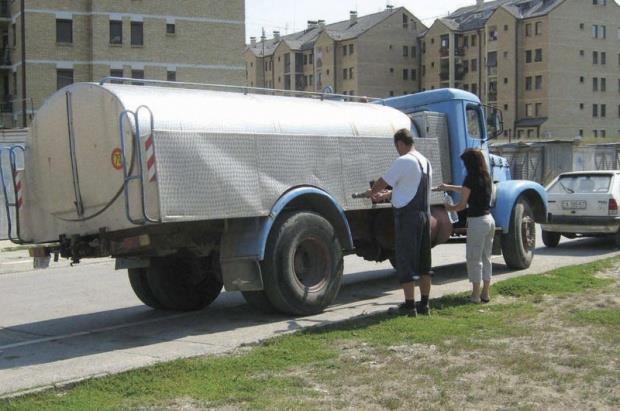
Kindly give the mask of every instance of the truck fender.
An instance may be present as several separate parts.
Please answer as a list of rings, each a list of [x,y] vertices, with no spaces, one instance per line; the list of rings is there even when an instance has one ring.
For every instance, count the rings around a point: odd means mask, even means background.
[[[346,250],[354,250],[353,242],[349,224],[343,209],[333,197],[326,192],[315,187],[308,187],[304,186],[292,189],[281,196],[272,208],[269,216],[246,219],[228,220],[222,238],[220,248],[220,261],[223,281],[227,291],[259,291],[263,289],[263,284],[260,263],[265,257],[265,251],[268,239],[272,226],[280,214],[288,209],[313,211],[321,215],[331,223],[342,246]]]
[[[533,212],[535,222],[540,223],[545,223],[547,218],[547,194],[543,186],[533,181],[521,180],[510,180],[500,182],[496,184],[496,196],[495,205],[491,211],[497,226],[502,228],[503,233],[508,233],[510,221],[514,207],[518,200],[523,197],[527,200]]]

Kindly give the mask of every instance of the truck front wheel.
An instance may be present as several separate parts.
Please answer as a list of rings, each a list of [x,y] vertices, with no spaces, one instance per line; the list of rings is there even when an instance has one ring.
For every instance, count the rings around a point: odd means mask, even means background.
[[[147,271],[148,284],[154,297],[164,309],[183,311],[199,310],[211,304],[220,293],[223,285],[217,265],[210,262],[218,258],[199,258],[191,257],[185,258],[178,256],[155,258],[151,259],[151,264]]]
[[[501,243],[504,259],[508,267],[512,269],[525,269],[530,266],[533,258],[533,252],[536,242],[536,229],[532,211],[528,202],[524,199],[520,198],[514,207],[512,213],[509,226],[509,232],[506,234],[502,234]]]
[[[561,233],[551,232],[543,230],[542,233],[542,240],[546,247],[553,248],[557,247],[559,245],[561,238]]]
[[[336,299],[342,281],[343,271],[343,252],[339,241],[332,226],[326,219],[315,213],[309,212],[300,212],[281,216],[272,228],[266,248],[265,259],[261,264],[266,295],[275,308],[284,313],[296,315],[309,315],[321,312]]]

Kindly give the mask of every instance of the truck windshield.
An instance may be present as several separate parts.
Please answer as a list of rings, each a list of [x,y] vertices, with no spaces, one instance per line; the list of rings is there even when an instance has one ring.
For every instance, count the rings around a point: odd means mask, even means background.
[[[561,176],[548,190],[549,193],[558,194],[572,194],[577,193],[581,194],[598,193],[607,193],[609,190],[611,179],[611,175],[568,175],[566,176]]]
[[[471,138],[478,139],[482,139],[480,111],[478,105],[469,104],[471,105],[467,105],[466,112],[467,123],[467,127],[468,133]]]

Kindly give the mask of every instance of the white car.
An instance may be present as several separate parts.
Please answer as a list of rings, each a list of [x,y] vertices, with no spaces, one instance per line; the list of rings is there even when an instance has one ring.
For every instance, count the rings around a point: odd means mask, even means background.
[[[548,222],[542,225],[542,236],[544,244],[548,247],[557,247],[561,237],[574,238],[579,236],[588,237],[610,235],[620,248],[620,217],[618,211],[618,204],[620,200],[620,170],[609,170],[607,171],[593,171],[571,172],[561,174],[552,182],[546,188],[548,195]]]

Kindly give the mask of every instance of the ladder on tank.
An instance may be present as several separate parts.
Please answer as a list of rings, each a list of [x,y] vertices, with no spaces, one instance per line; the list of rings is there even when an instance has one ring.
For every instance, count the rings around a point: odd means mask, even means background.
[[[146,154],[147,177],[149,182],[153,182],[157,177],[157,172],[155,156],[155,144],[153,135],[154,125],[154,117],[152,112],[146,105],[141,105],[135,111],[129,110],[122,111],[119,116],[120,150],[120,160],[122,164],[123,176],[123,189],[125,201],[125,211],[127,219],[133,224],[138,225],[144,225],[148,223],[161,223],[161,219],[156,219],[149,216],[146,208],[144,176],[144,164],[143,145],[142,141],[144,138],[144,154]],[[136,218],[132,217],[131,212],[129,191],[130,185],[134,181],[138,184],[140,200],[141,218]],[[133,119],[135,130],[132,134],[132,149],[131,162],[129,167],[127,161],[125,132],[126,132],[125,120],[131,124]],[[150,129],[147,134],[142,134],[140,126],[139,116],[142,111],[146,111],[149,116]],[[137,163],[137,171],[134,175],[134,168]]]
[[[23,205],[23,176],[24,168],[17,168],[17,152],[21,152],[23,158],[25,154],[25,149],[23,145],[15,145],[10,147],[0,148],[0,180],[4,197],[8,231],[8,239],[14,243],[19,244],[26,244],[32,242],[24,240],[21,236],[20,223],[20,212]],[[4,153],[8,153],[10,176],[10,187],[7,187],[7,182],[5,178],[4,160]],[[15,237],[13,234],[13,222],[11,210],[14,210],[15,216]],[[10,192],[13,197],[12,201],[9,197]]]

